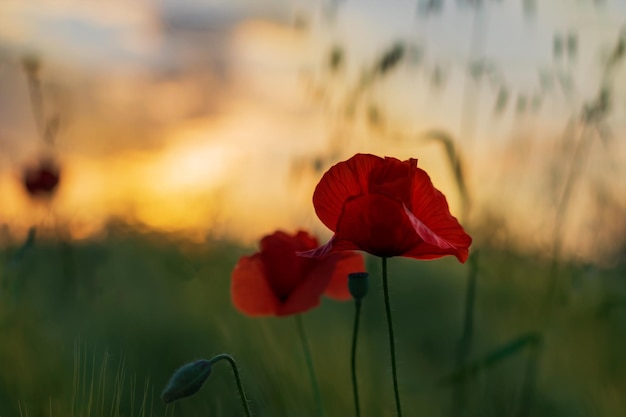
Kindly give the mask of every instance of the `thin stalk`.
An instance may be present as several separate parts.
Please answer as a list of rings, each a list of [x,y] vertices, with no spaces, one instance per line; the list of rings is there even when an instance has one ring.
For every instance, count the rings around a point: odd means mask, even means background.
[[[46,117],[44,105],[44,101],[41,82],[39,76],[39,63],[35,62],[25,63],[24,67],[28,82],[28,87],[33,115],[37,129],[43,141],[49,145],[53,146],[58,127],[58,117]]]
[[[357,344],[359,323],[361,307],[361,300],[355,300],[355,317],[354,322],[352,343],[351,356],[351,365],[352,381],[354,398],[355,408],[355,413],[356,417],[360,417],[360,407],[358,389],[356,371],[356,360]]]
[[[320,391],[318,382],[315,374],[311,352],[304,328],[303,322],[300,314],[295,316],[299,335],[305,357],[310,380],[312,387],[317,408],[317,415],[320,417],[324,417],[324,411]]]
[[[471,352],[474,329],[474,315],[476,292],[478,269],[478,262],[477,258],[478,252],[476,252],[469,258],[470,264],[466,293],[463,329],[462,335],[459,341],[455,369],[460,369],[464,367]],[[456,386],[453,392],[452,409],[452,416],[461,416],[466,408],[467,390],[467,386],[465,381]]]
[[[552,259],[549,270],[548,283],[548,292],[547,292],[543,317],[545,317],[546,327],[550,325],[553,318],[554,310],[554,305],[561,290],[560,279],[560,262],[564,236],[563,231],[569,212],[572,194],[581,172],[583,172],[585,163],[588,159],[588,153],[594,137],[591,132],[588,125],[585,125],[573,152],[569,170],[565,180],[564,188],[557,205],[556,216],[552,233]]]
[[[398,385],[396,363],[395,343],[392,319],[389,295],[388,287],[387,266],[387,258],[382,256],[382,263],[383,285],[385,303],[387,320],[389,337],[392,372],[394,391],[397,414],[398,417],[402,417],[399,390]]]
[[[557,205],[553,233],[552,261],[549,271],[549,285],[546,304],[547,311],[544,315],[549,323],[552,317],[553,311],[552,307],[559,289],[559,266],[564,236],[562,230],[566,222],[566,217],[569,211],[573,191],[577,181],[584,169],[584,165],[589,158],[589,149],[595,137],[591,132],[591,128],[595,127],[597,131],[602,121],[610,112],[610,99],[612,95],[612,83],[616,66],[624,59],[623,49],[624,41],[621,36],[616,43],[611,55],[604,68],[595,102],[591,102],[584,106],[587,110],[584,119],[583,129],[572,153],[570,167],[563,186],[563,190]],[[565,132],[565,136],[570,134],[569,125]]]
[[[460,131],[468,145],[467,148],[471,157],[476,148],[474,143],[475,137],[477,118],[480,102],[478,94],[480,92],[482,76],[478,76],[475,87],[472,82],[472,75],[466,74],[464,80],[462,100],[461,122]],[[486,7],[477,6],[475,6],[473,22],[470,36],[469,59],[475,58],[477,61],[482,58],[485,41],[488,31],[488,12]],[[465,220],[467,217],[467,211],[468,207],[464,205],[462,216]]]
[[[518,416],[521,417],[529,417],[534,396],[537,378],[537,374],[539,369],[539,361],[541,353],[541,342],[533,344],[530,351],[522,385],[521,400],[520,410]]]
[[[228,361],[231,366],[233,373],[235,377],[240,396],[241,402],[247,417],[252,417],[251,411],[250,411],[247,398],[244,391],[238,368],[234,359],[230,355],[226,354],[219,354],[209,360],[212,365],[220,360],[224,360]]]
[[[27,78],[29,94],[33,116],[37,129],[41,136],[45,140],[44,134],[45,130],[45,126],[43,104],[43,97],[41,89],[41,84],[36,69],[27,69],[25,70]]]

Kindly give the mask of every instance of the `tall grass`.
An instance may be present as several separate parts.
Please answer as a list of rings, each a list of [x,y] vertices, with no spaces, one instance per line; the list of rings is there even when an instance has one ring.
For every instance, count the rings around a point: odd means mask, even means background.
[[[56,242],[41,240],[32,246],[12,278],[22,282],[16,304],[0,303],[0,417],[34,416],[73,417],[239,415],[242,411],[234,385],[227,374],[211,376],[200,394],[168,408],[157,397],[172,373],[182,363],[227,351],[237,358],[251,403],[258,416],[306,417],[316,415],[298,338],[291,320],[247,318],[232,308],[229,295],[230,271],[240,255],[251,250],[224,242],[210,242],[198,247],[160,236],[117,231],[100,241],[73,243],[73,268],[80,291],[59,291],[64,269],[58,255],[62,249]],[[622,359],[626,344],[624,308],[607,308],[607,300],[626,293],[622,266],[593,267],[594,279],[585,278],[589,268],[563,262],[562,272],[581,277],[571,302],[555,322],[547,342],[541,347],[541,370],[537,375],[532,413],[533,417],[610,416],[625,412],[624,403],[612,394],[626,385],[626,366]],[[506,345],[542,327],[543,319],[540,315],[549,261],[483,246],[480,264],[480,308],[476,310],[472,352],[467,364],[489,359],[468,381],[467,412],[472,415],[502,417],[519,415],[525,376],[532,373],[530,344]],[[390,265],[400,384],[403,395],[403,406],[410,415],[449,416],[450,385],[436,386],[441,379],[455,371],[455,349],[467,281],[467,267],[446,259],[426,263],[396,258]],[[354,411],[348,362],[354,305],[324,300],[320,307],[306,314],[307,330],[327,415],[352,415]],[[369,297],[361,312],[359,339],[359,387],[362,416],[393,415],[393,397],[386,384],[389,370],[369,364],[387,363],[384,303],[377,297]],[[507,347],[511,355],[498,361],[497,349]],[[0,259],[9,260],[18,248],[8,248]],[[367,268],[374,273],[379,264],[368,258]],[[372,274],[372,291],[383,283]]]
[[[110,354],[105,350],[99,359],[95,349],[90,353],[87,348],[86,344],[77,339],[74,343],[74,362],[72,380],[72,387],[71,409],[69,414],[64,414],[64,410],[56,414],[74,417],[119,417],[123,416],[138,417],[153,417],[155,399],[154,390],[148,376],[140,387],[136,374],[128,377],[123,357],[120,358],[117,365],[113,365],[114,373],[111,372]],[[50,417],[52,417],[52,406],[50,406]],[[165,414],[167,417],[167,408]]]

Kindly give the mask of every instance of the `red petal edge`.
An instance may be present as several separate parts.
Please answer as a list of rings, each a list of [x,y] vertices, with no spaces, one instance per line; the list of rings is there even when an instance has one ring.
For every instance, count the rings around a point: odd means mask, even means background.
[[[384,163],[384,159],[374,155],[368,154],[357,154],[347,160],[340,162],[330,168],[322,177],[315,189],[313,196],[313,203],[316,213],[319,218],[330,230],[335,231],[337,224],[342,212],[344,203],[350,198],[356,196],[367,193],[369,185],[369,175],[373,168]]]
[[[231,276],[231,296],[234,306],[243,313],[252,316],[267,316],[276,314],[279,306],[279,301],[274,294],[267,281],[261,259],[259,255],[255,255],[241,257],[234,269]]]
[[[325,293],[325,295],[331,298],[342,301],[349,300],[351,296],[348,286],[348,276],[350,273],[361,272],[365,272],[365,262],[362,254],[354,252],[342,252],[329,255],[329,257],[335,257],[337,258],[334,272]]]
[[[465,233],[460,224],[457,233],[463,241],[461,245],[452,242],[439,236],[429,228],[422,222],[405,206],[404,209],[416,232],[425,243],[418,245],[403,256],[419,259],[435,259],[447,255],[454,255],[461,263],[465,263],[469,255],[469,246],[471,243],[471,237]]]

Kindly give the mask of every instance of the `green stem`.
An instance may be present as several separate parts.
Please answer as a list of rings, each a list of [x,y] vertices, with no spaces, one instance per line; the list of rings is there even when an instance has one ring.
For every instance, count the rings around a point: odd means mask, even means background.
[[[472,346],[474,323],[474,311],[478,270],[478,252],[474,252],[470,257],[469,262],[469,269],[465,305],[463,329],[462,335],[458,346],[456,362],[456,369],[460,369],[464,368],[471,351]],[[467,414],[466,399],[467,389],[466,380],[454,387],[452,403],[453,417],[460,416]]]
[[[389,295],[387,273],[387,257],[382,257],[383,286],[385,303],[389,337],[391,359],[393,383],[397,413],[398,417],[402,417],[399,390],[398,385],[396,363],[395,344],[393,327]]]
[[[231,366],[233,373],[235,377],[240,396],[241,402],[247,417],[251,417],[252,415],[248,405],[248,401],[245,394],[239,372],[235,360],[230,355],[226,354],[218,354],[209,361],[212,365],[220,360],[227,360]]]
[[[319,417],[323,417],[324,413],[319,386],[317,380],[314,369],[312,357],[303,324],[302,319],[300,314],[296,315],[296,319],[299,336],[301,340],[302,346],[305,356],[308,371],[314,395],[315,400],[317,407],[317,414]]]
[[[539,361],[542,347],[541,342],[533,344],[527,360],[527,366],[525,371],[521,394],[521,404],[518,416],[521,417],[529,417],[534,396],[537,378],[537,374],[539,369]]]
[[[356,362],[357,342],[361,304],[361,300],[355,300],[355,307],[356,305],[353,333],[351,355],[351,363],[352,379],[354,399],[355,407],[356,417],[360,417],[360,410],[358,389],[356,373]]]

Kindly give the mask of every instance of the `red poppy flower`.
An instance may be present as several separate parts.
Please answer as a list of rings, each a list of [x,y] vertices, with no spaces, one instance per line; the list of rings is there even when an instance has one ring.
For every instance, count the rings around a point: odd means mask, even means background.
[[[380,257],[402,256],[418,259],[433,259],[448,255],[455,255],[461,263],[467,260],[471,238],[463,229],[455,217],[451,215],[444,195],[434,187],[427,173],[418,167],[416,158],[403,161],[390,157],[382,158],[368,154],[357,154],[348,160],[339,163],[329,169],[323,176],[316,188],[313,197],[314,208],[321,221],[336,234],[325,246],[301,254],[305,256],[319,256],[345,250],[362,250]]]
[[[57,165],[52,160],[46,159],[42,159],[37,165],[26,168],[23,179],[23,183],[28,193],[33,197],[40,196],[49,197],[54,193],[58,185],[60,178],[60,171]]]
[[[313,249],[319,245],[318,240],[302,230],[293,235],[278,231],[270,235],[263,237],[260,243],[260,251],[250,256],[243,256],[233,270],[231,284],[231,294],[234,305],[243,313],[254,316],[272,315],[283,316],[304,312],[319,305],[322,294],[340,300],[350,300],[348,285],[348,273],[364,271],[364,263],[362,255],[352,252],[336,253],[317,258],[307,258],[299,256],[295,252]]]

